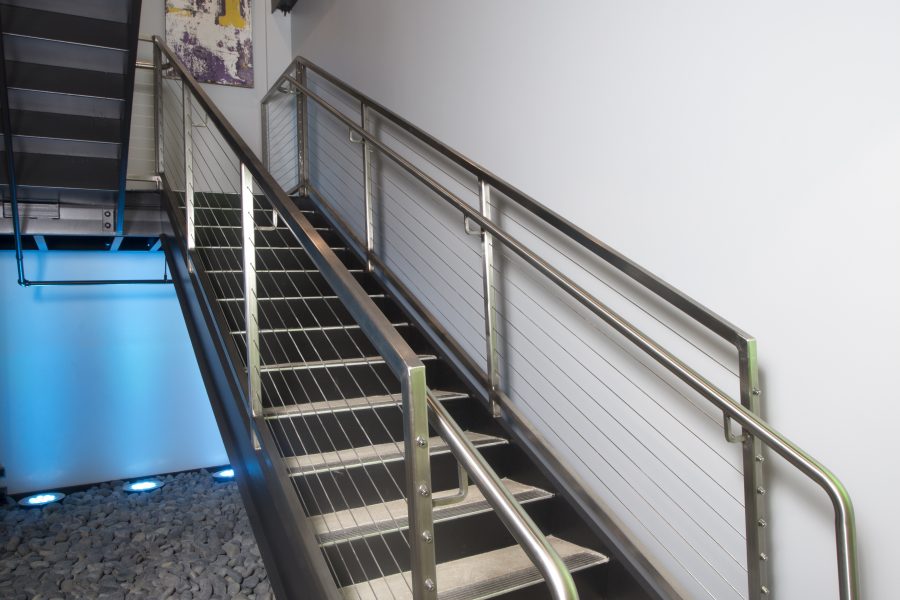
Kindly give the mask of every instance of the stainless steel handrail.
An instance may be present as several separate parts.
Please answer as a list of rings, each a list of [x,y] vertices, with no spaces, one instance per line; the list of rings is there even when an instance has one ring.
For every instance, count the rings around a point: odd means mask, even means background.
[[[579,596],[571,575],[558,554],[527,513],[505,486],[487,462],[472,444],[441,403],[429,392],[428,401],[436,428],[441,436],[447,443],[453,454],[475,482],[492,508],[540,572],[555,599],[577,600]]]
[[[281,76],[282,80],[289,75],[294,65],[302,65],[373,110],[453,162],[525,208],[562,233],[689,316],[730,343],[736,345],[742,340],[752,339],[750,335],[729,321],[647,270],[586,231],[509,183],[479,164],[455,150],[402,117],[304,57],[297,57],[294,63]],[[265,103],[278,91],[281,81],[277,81],[260,102]]]
[[[407,479],[418,493],[409,495],[410,506],[422,502],[430,503],[430,481],[419,483],[420,475],[412,470],[411,451],[423,453],[426,464],[429,459],[427,444],[416,443],[421,439],[414,430],[412,421],[426,417],[428,408],[435,414],[455,457],[465,466],[475,480],[484,484],[486,496],[516,539],[523,540],[523,546],[544,576],[556,600],[577,600],[578,596],[572,577],[557,553],[474,447],[460,433],[459,427],[427,393],[424,364],[301,212],[276,182],[168,46],[157,36],[153,36],[152,42],[178,73],[241,162],[246,166],[260,187],[307,249],[315,265],[393,371],[400,378],[404,400],[404,436],[407,443]],[[413,581],[415,599],[436,599],[433,544],[425,543],[423,547],[431,556],[412,555],[413,572],[422,574],[422,581]],[[422,524],[422,515],[414,516],[410,510],[410,539],[424,539]],[[432,519],[429,505],[427,520],[429,530]],[[407,413],[414,411],[421,413],[414,416]],[[427,567],[430,573],[421,573]],[[417,519],[421,526],[414,526]]]
[[[855,521],[852,502],[846,489],[833,473],[770,426],[763,420],[680,360],[633,325],[471,206],[385,144],[290,74],[296,65],[315,70],[318,75],[358,98],[372,109],[386,117],[426,142],[441,154],[469,168],[484,180],[498,183],[498,188],[505,193],[521,194],[537,207],[541,206],[435,139],[300,56],[277,81],[263,101],[269,99],[286,82],[297,92],[315,102],[370,145],[399,166],[487,232],[670,372],[697,392],[722,412],[726,421],[733,420],[821,487],[831,500],[835,513],[836,543],[840,599],[845,600],[858,600],[859,592]],[[670,296],[674,304],[741,349],[754,341],[750,336],[629,260],[616,253],[622,260],[620,269],[638,280],[645,279],[663,297]],[[575,239],[578,228],[570,224]],[[765,460],[760,454],[756,460]]]

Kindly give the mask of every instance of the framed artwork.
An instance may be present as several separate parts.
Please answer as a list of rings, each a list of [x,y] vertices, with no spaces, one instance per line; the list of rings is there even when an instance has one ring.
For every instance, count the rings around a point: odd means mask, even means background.
[[[200,82],[252,88],[254,86],[251,25],[251,0],[165,0],[165,20],[166,40],[194,77]]]

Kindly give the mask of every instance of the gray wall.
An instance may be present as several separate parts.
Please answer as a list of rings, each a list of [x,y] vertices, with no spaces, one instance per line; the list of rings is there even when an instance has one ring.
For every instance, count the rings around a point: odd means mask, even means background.
[[[900,149],[898,58],[900,7],[887,1],[764,3],[741,6],[699,1],[671,5],[664,3],[463,1],[450,4],[403,1],[319,0],[297,4],[293,16],[293,48],[467,154],[759,337],[766,418],[840,475],[855,499],[860,532],[862,580],[866,597],[890,597],[893,591],[890,548],[900,532],[889,503],[899,488],[886,457],[890,456],[891,422],[898,412],[891,373],[900,353],[892,341],[900,332],[897,234]],[[831,509],[816,489],[776,463],[772,487],[774,591],[780,598],[835,598]]]

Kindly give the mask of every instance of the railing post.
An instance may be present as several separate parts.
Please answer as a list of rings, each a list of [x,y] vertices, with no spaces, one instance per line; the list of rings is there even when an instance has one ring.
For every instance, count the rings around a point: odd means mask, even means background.
[[[308,105],[305,93],[301,91],[297,96],[297,107],[298,137],[299,149],[298,153],[299,169],[298,185],[301,194],[306,196],[309,192],[308,188],[310,173],[309,165],[308,122]],[[303,87],[307,87],[307,68],[305,65],[298,63],[296,77]]]
[[[185,255],[189,272],[192,272],[191,256],[195,248],[194,195],[193,168],[193,135],[192,112],[192,96],[188,85],[182,80],[183,131],[184,149],[185,202],[185,218],[187,251]]]
[[[748,584],[748,597],[763,599],[770,597],[771,591],[768,579],[767,516],[765,497],[767,491],[764,480],[763,467],[765,460],[762,449],[762,443],[754,436],[744,430],[743,449],[743,463],[745,508]],[[739,361],[740,393],[742,405],[756,415],[760,416],[760,404],[761,394],[758,369],[756,339],[741,339],[738,347]]]
[[[409,536],[413,600],[437,600],[436,566],[432,506],[427,391],[424,365],[407,368],[407,375],[401,383],[403,402],[405,455],[408,506]]]
[[[261,119],[261,141],[262,161],[267,170],[270,168],[269,161],[269,149],[268,102],[264,101],[260,103]]]
[[[371,271],[373,268],[372,258],[374,254],[374,219],[373,192],[371,182],[372,171],[371,158],[371,149],[368,140],[363,136],[362,143],[364,170],[363,168],[365,199],[365,228],[366,252],[367,256],[366,263],[367,270]],[[364,131],[368,131],[368,108],[366,102],[361,102],[361,126]]]
[[[496,393],[499,388],[499,363],[496,321],[496,296],[494,284],[494,266],[493,235],[482,228],[483,280],[483,287],[486,343],[486,355],[490,405],[492,413],[496,418],[501,415]],[[479,179],[481,213],[487,219],[492,219],[492,211],[490,201],[491,187],[483,179]]]
[[[162,132],[163,118],[162,75],[162,68],[161,51],[154,41],[153,46],[154,82],[154,118],[155,140],[155,154],[157,170],[158,175],[164,173],[164,151],[163,146],[164,136]]]
[[[247,360],[248,394],[252,416],[257,419],[262,413],[262,401],[260,363],[259,329],[255,257],[255,232],[253,182],[252,176],[246,164],[242,162],[240,187],[241,193],[241,214],[245,308],[246,352]],[[254,427],[252,431],[254,449],[260,450],[260,442]]]

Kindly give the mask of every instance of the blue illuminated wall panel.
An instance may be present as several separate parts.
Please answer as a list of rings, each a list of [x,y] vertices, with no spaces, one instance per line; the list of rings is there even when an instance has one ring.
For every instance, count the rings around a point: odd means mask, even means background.
[[[2,250],[0,260],[0,462],[6,466],[9,489],[13,493],[148,475],[227,463],[227,458],[206,394],[175,292],[172,285],[20,288],[16,283],[14,253]],[[26,270],[29,279],[75,279],[162,278],[164,263],[163,253],[26,252]]]

